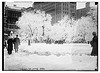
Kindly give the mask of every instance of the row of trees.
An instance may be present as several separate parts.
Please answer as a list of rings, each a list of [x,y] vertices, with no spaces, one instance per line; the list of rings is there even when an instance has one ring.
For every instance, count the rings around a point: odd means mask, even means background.
[[[16,32],[18,32],[22,40],[32,39],[31,40],[31,41],[40,42],[44,42],[49,43],[47,42],[51,43],[49,42],[53,43],[52,42],[58,43],[69,42],[86,42],[91,40],[92,38],[92,32],[97,32],[97,11],[96,9],[98,8],[92,8],[88,14],[88,16],[84,17],[80,18],[82,19],[75,20],[72,18],[67,17],[69,16],[65,16],[63,19],[52,25],[51,22],[52,18],[50,14],[46,14],[44,11],[36,10],[32,10],[24,11],[22,14],[22,15],[16,23],[16,25],[20,27],[20,29]]]

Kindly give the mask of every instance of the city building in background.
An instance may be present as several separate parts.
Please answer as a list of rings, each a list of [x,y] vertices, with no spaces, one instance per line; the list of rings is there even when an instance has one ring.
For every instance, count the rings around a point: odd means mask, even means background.
[[[16,29],[20,28],[14,24],[16,24],[16,21],[18,21],[18,19],[21,15],[22,10],[20,9],[22,8],[20,8],[15,5],[11,7],[9,5],[9,8],[6,4],[4,7],[4,34],[5,36],[9,34],[10,34],[11,31],[14,32],[16,31]]]
[[[82,17],[83,16],[87,16],[88,11],[89,13],[90,7],[90,2],[88,2],[85,4],[85,8],[77,9],[76,13],[77,17],[76,15],[77,19],[78,19]]]
[[[45,13],[51,14],[52,18],[52,22],[51,23],[53,24],[57,22],[62,19],[65,15],[69,15],[67,16],[72,17],[76,19],[76,2],[35,2],[33,5],[34,8],[40,10],[47,12]]]
[[[89,3],[91,2],[86,2],[85,5],[85,7],[80,9],[77,9],[77,2],[34,2],[33,6],[35,9],[44,11],[49,14],[51,14],[52,18],[52,23],[51,21],[52,24],[56,23],[60,20],[65,16],[67,15],[71,18],[74,18],[75,20],[81,18],[83,16],[87,16],[87,14],[89,11],[91,7],[91,4],[93,4],[93,2]]]

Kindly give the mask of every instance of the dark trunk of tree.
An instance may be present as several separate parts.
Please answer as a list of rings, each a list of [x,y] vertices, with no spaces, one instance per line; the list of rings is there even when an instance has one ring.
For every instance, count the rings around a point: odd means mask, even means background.
[[[30,39],[28,39],[28,44],[30,47],[31,44]]]

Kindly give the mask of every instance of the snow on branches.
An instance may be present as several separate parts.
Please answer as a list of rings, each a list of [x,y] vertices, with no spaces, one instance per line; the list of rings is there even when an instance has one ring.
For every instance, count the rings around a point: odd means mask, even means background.
[[[93,18],[89,16],[85,17],[80,18],[82,19],[74,20],[75,19],[68,17],[70,16],[65,16],[63,19],[52,25],[51,22],[52,17],[51,16],[50,14],[46,14],[44,11],[36,10],[32,10],[30,11],[24,11],[22,14],[22,15],[16,23],[16,25],[20,27],[19,33],[21,34],[22,38],[23,39],[27,39],[29,38],[35,41],[37,40],[37,41],[41,42],[45,41],[45,42],[49,40],[50,41],[54,42],[57,41],[70,42],[81,41],[79,40],[86,42],[91,40],[92,38],[92,32],[97,32],[97,28],[96,23],[91,19]]]

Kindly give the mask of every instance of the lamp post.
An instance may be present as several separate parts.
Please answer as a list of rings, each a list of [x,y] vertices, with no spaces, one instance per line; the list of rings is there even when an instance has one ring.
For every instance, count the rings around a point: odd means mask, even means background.
[[[28,40],[28,45],[30,45],[30,37]]]
[[[42,26],[43,30],[43,32],[42,36],[44,36],[44,26]]]

